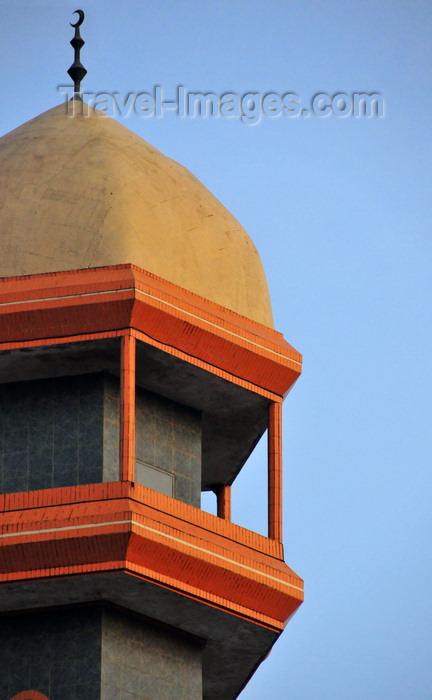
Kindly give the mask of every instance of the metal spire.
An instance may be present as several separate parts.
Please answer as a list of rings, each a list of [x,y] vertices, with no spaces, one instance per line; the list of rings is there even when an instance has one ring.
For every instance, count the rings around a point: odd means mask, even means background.
[[[80,60],[80,51],[85,42],[81,37],[79,26],[83,23],[85,15],[83,11],[79,9],[74,12],[74,14],[78,14],[79,18],[75,24],[71,23],[69,24],[75,28],[75,34],[70,43],[74,49],[75,53],[74,62],[67,71],[69,75],[74,82],[74,92],[73,99],[81,99],[81,81],[87,73],[87,71],[81,63]]]

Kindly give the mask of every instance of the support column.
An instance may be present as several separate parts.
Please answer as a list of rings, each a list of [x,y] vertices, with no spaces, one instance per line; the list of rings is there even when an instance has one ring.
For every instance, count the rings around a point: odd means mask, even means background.
[[[217,505],[217,513],[218,517],[231,521],[231,486],[227,485],[221,485],[216,489]]]
[[[268,446],[268,537],[282,543],[282,403],[271,403],[269,409]]]
[[[123,481],[134,481],[135,467],[135,396],[136,374],[136,340],[129,330],[127,335],[121,337],[121,366],[120,397],[120,479]]]

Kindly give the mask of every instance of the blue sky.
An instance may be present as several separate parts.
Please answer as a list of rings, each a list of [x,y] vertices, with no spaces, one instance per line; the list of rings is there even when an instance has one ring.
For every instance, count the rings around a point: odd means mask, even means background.
[[[271,653],[242,694],[242,700],[427,700],[432,694],[430,581],[431,577],[431,247],[431,119],[432,5],[423,1],[362,2],[255,0],[159,2],[91,0],[85,3],[83,63],[89,71],[83,87],[96,92],[151,92],[159,84],[170,99],[180,83],[190,92],[298,94],[305,109],[315,93],[379,92],[385,100],[384,118],[267,116],[253,126],[234,118],[180,118],[171,112],[158,119],[131,115],[123,123],[188,168],[227,206],[248,231],[261,254],[271,291],[276,327],[304,356],[304,373],[284,403],[284,523],[286,560],[305,580],[306,600]],[[1,135],[61,101],[57,86],[69,82],[66,72],[73,59],[69,43],[76,2],[0,0]],[[265,474],[263,454],[255,455],[234,487],[234,520],[262,532],[265,525]]]

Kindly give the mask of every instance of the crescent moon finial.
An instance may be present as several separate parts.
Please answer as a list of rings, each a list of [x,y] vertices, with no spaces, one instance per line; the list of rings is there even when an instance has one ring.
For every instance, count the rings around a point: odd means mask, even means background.
[[[80,9],[77,10],[73,12],[75,13],[72,14],[78,14],[79,16],[79,18],[75,24],[74,23],[70,23],[70,26],[74,28],[77,27],[78,27],[83,23],[85,16],[84,11]]]
[[[73,99],[81,99],[81,81],[87,73],[87,71],[81,63],[80,58],[80,51],[85,42],[81,37],[79,28],[84,20],[84,12],[81,10],[77,10],[73,13],[79,15],[77,22],[70,25],[76,30],[73,38],[70,42],[75,51],[74,62],[68,70],[68,73],[74,82],[74,94]]]

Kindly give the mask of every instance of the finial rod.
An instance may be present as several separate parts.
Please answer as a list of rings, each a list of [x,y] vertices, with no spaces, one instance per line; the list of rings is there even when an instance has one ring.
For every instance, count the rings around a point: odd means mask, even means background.
[[[83,10],[78,9],[73,13],[79,15],[79,18],[75,24],[71,23],[70,24],[75,30],[75,34],[73,38],[70,42],[75,51],[74,62],[67,71],[69,75],[74,82],[74,99],[81,99],[81,81],[86,75],[87,71],[81,63],[80,60],[80,51],[84,44],[85,43],[80,34],[80,27],[84,20],[85,16]]]

